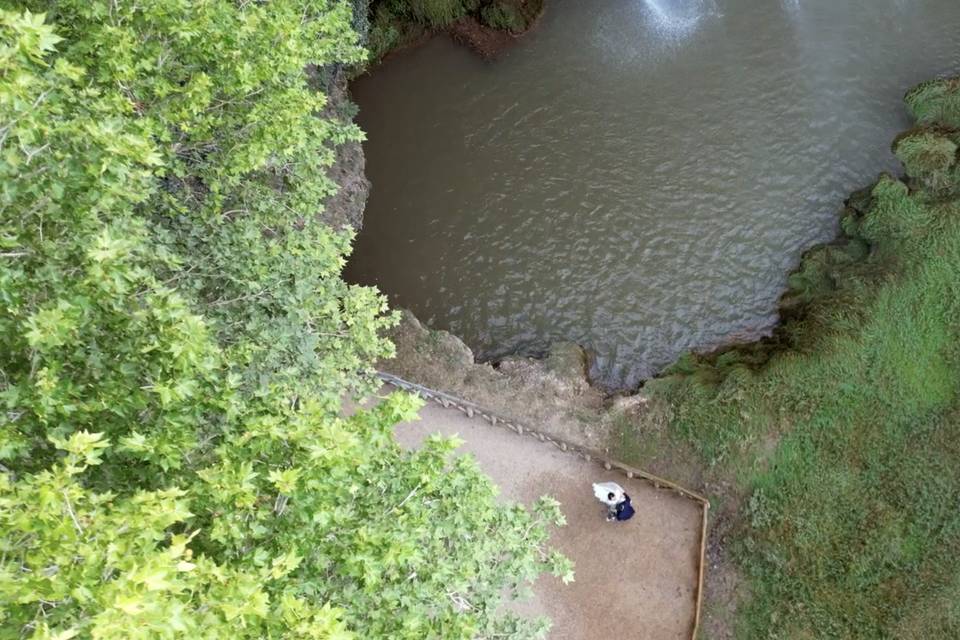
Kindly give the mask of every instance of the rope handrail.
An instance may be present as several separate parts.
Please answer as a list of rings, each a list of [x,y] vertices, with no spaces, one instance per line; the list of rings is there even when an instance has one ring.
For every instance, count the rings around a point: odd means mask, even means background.
[[[668,489],[685,498],[692,500],[700,505],[702,513],[697,585],[694,618],[692,626],[691,640],[696,640],[700,624],[706,563],[706,549],[708,534],[708,512],[711,504],[707,498],[678,484],[642,470],[608,458],[593,450],[548,435],[527,427],[517,420],[499,414],[477,404],[447,393],[426,387],[385,372],[377,371],[377,376],[386,383],[403,390],[415,392],[426,399],[431,399],[440,404],[445,408],[455,408],[466,414],[470,418],[479,417],[488,421],[493,426],[500,425],[520,435],[527,435],[552,444],[564,451],[582,457],[587,461],[599,464],[607,470],[617,469],[629,478],[638,478],[650,482],[657,489]]]

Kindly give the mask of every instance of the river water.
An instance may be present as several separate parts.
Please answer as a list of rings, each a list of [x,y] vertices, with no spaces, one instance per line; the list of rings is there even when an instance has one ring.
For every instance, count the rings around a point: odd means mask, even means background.
[[[381,287],[395,305],[408,307],[429,325],[459,334],[483,360],[514,353],[538,355],[557,339],[579,342],[595,355],[591,376],[606,388],[632,388],[685,352],[761,335],[775,326],[777,300],[805,248],[833,238],[842,197],[896,164],[889,150],[892,137],[910,124],[900,103],[903,92],[915,83],[943,73],[960,72],[960,0],[550,0],[539,26],[494,63],[486,63],[442,37],[396,56],[353,85],[373,189],[347,278]]]

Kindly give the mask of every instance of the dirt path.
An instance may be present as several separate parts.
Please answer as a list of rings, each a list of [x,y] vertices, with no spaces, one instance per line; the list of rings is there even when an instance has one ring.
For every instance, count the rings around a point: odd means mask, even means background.
[[[454,410],[429,404],[420,411],[421,421],[399,425],[395,436],[402,445],[414,447],[430,433],[457,434],[466,442],[460,450],[474,455],[485,472],[500,486],[504,498],[529,504],[543,493],[560,500],[568,525],[555,531],[551,542],[576,563],[576,582],[566,586],[548,575],[536,583],[534,600],[521,606],[524,612],[549,616],[554,622],[550,640],[688,640],[694,612],[700,520],[699,505],[671,493],[657,490],[643,481],[630,479],[530,438],[524,438]],[[591,483],[610,480],[620,483],[630,495],[638,514],[627,523],[608,523],[603,519],[604,507],[593,498]]]

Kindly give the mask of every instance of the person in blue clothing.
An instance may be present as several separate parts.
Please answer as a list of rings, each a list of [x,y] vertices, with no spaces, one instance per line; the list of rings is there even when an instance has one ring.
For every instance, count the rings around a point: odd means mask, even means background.
[[[595,497],[607,506],[607,521],[625,521],[630,519],[634,515],[635,511],[631,504],[631,500],[629,496],[620,485],[612,482],[605,483],[594,483],[593,486]]]
[[[624,492],[622,501],[616,503],[608,517],[608,521],[625,521],[630,519],[634,515],[635,511],[631,503],[629,495]]]

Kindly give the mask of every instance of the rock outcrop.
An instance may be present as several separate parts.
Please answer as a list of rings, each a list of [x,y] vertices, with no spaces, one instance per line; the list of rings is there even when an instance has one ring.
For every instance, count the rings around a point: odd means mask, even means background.
[[[587,376],[587,355],[581,347],[572,343],[557,343],[543,360],[511,355],[496,363],[477,363],[472,352],[460,339],[446,331],[428,329],[409,311],[403,310],[400,324],[389,334],[397,349],[396,357],[379,365],[384,370],[419,384],[456,395],[528,424],[534,424],[547,433],[602,451],[609,445],[609,428],[608,403],[604,394],[590,385]]]

